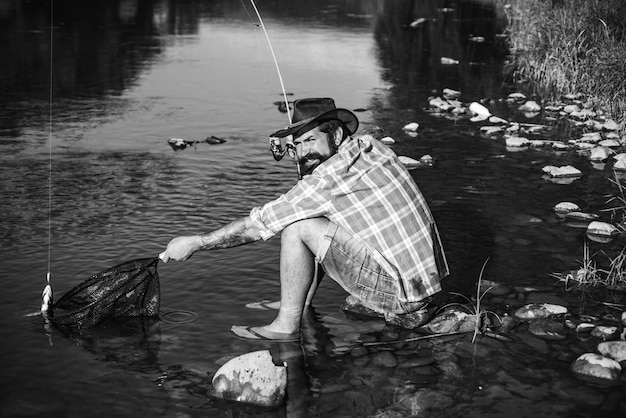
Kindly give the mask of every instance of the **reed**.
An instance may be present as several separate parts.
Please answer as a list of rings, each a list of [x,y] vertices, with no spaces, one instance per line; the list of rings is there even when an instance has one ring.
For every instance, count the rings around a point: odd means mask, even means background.
[[[454,305],[458,305],[468,310],[468,313],[475,317],[475,325],[472,339],[472,343],[475,343],[476,337],[480,334],[482,334],[483,329],[486,329],[490,323],[489,318],[490,315],[496,318],[501,325],[502,322],[500,318],[495,312],[489,310],[485,310],[481,305],[484,297],[495,285],[489,287],[481,293],[482,285],[482,280],[485,268],[489,259],[486,259],[481,269],[476,287],[477,286],[475,302],[466,296],[456,292],[451,292],[449,293],[460,297],[466,300],[469,303],[466,305],[455,303],[450,304],[443,307],[439,310],[445,310],[445,308]]]
[[[620,0],[495,0],[505,11],[508,22],[509,42],[512,64],[511,76],[515,82],[526,83],[530,92],[548,100],[558,99],[564,94],[582,93],[591,100],[593,107],[604,110],[608,116],[620,123],[623,131],[626,124],[626,2]]]

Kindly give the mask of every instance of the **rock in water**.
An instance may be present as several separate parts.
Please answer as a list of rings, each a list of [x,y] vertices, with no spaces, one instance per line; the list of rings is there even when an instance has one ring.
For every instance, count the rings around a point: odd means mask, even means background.
[[[469,332],[474,331],[476,324],[476,315],[472,315],[462,311],[450,307],[448,310],[435,316],[431,321],[424,326],[422,328],[432,333],[439,334],[462,332]]]
[[[553,177],[577,177],[582,175],[581,171],[570,165],[558,167],[554,166],[547,166],[543,167],[542,171]]]
[[[232,359],[225,364],[217,371],[212,380],[213,388],[213,395],[220,398],[253,404],[268,407],[279,407],[283,402],[285,397],[287,382],[287,365],[277,366],[273,363],[270,352],[263,350],[245,354]]]
[[[571,370],[581,379],[604,385],[611,384],[620,379],[621,372],[622,370],[620,364],[615,360],[593,353],[584,353],[574,361],[571,366]]]
[[[618,362],[626,361],[626,341],[611,341],[600,343],[597,348],[600,353],[605,356],[613,359]]]
[[[528,319],[547,318],[554,315],[558,315],[567,313],[567,308],[559,305],[544,303],[535,303],[526,305],[520,308],[515,312],[514,316],[520,319]]]

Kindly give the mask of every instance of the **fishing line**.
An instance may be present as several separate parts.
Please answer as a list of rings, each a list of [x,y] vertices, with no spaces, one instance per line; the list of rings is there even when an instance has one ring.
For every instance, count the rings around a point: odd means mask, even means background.
[[[268,96],[270,92],[268,86],[268,78],[266,72],[264,63],[262,58],[258,32],[261,24],[254,23],[255,29],[254,31],[256,48],[257,52],[257,58],[260,66],[265,88],[268,94]],[[245,0],[240,0],[242,6],[248,16],[249,21],[253,23],[253,18],[248,9],[246,5]]]
[[[50,7],[50,60],[49,83],[49,141],[48,176],[48,245],[47,264],[48,270],[46,280],[48,285],[50,284],[51,268],[51,249],[52,227],[52,156],[53,124],[53,28],[54,6],[54,0],[51,0]]]
[[[250,0],[253,7],[257,16],[261,27],[264,33],[271,52],[278,75],[282,91],[287,113],[288,121],[290,125],[292,120],[286,93],[284,85],[283,80],[279,66],[274,52],[273,47],[266,29],[260,14],[254,0]]]

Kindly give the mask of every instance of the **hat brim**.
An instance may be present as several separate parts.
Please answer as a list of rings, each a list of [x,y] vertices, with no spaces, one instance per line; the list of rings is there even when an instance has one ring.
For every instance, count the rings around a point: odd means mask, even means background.
[[[328,111],[318,116],[300,121],[290,125],[270,135],[272,137],[282,138],[293,134],[296,137],[314,128],[324,122],[332,120],[338,120],[342,122],[348,131],[348,135],[352,135],[357,131],[359,123],[358,119],[355,114],[348,110],[347,109],[337,108]]]

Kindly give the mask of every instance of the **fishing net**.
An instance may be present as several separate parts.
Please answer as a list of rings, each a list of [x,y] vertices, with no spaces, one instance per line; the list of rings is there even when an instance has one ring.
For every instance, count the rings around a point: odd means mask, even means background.
[[[68,329],[81,329],[94,327],[103,321],[114,318],[133,317],[158,317],[160,305],[160,288],[157,267],[159,258],[146,258],[125,262],[94,275],[76,286],[63,295],[59,300],[51,305],[51,312],[50,319],[53,324]]]

